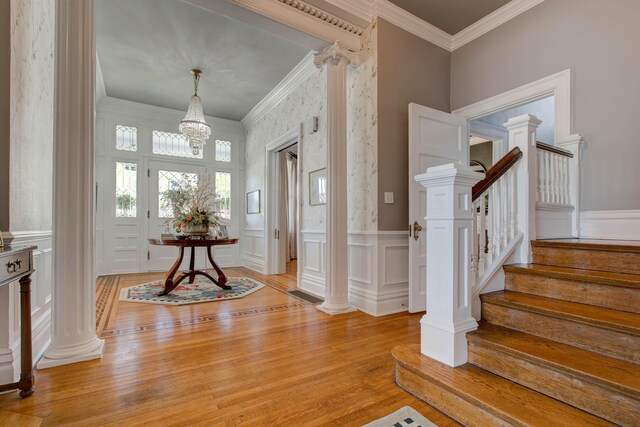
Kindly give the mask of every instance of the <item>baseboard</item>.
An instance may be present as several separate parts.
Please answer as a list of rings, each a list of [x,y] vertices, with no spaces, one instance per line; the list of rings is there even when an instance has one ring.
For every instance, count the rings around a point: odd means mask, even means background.
[[[606,211],[584,211],[580,213],[580,238],[603,239],[632,240],[640,240],[640,210],[610,210]]]
[[[325,298],[325,284],[323,279],[304,273],[301,276],[301,281],[298,285],[298,287],[308,293],[320,298]]]
[[[351,287],[349,290],[349,302],[360,310],[372,316],[379,317],[397,313],[407,311],[408,307],[408,290],[402,290],[397,292],[385,294],[380,294],[376,295],[358,288]]]
[[[242,266],[262,274],[264,271],[264,261],[244,254],[241,257],[242,262]]]

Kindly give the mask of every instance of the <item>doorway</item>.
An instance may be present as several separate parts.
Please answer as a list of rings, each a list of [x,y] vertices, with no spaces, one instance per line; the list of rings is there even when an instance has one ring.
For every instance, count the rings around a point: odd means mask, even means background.
[[[277,261],[279,265],[285,264],[284,274],[297,278],[298,242],[299,225],[298,220],[299,201],[298,180],[298,142],[284,149],[279,152],[279,163],[280,175],[278,197],[279,195],[278,208],[279,206],[278,227],[280,244],[284,247],[278,253],[279,260]]]

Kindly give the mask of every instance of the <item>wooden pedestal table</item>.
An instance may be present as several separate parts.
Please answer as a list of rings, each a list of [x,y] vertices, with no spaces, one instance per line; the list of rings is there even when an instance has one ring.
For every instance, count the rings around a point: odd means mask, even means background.
[[[174,246],[179,248],[179,254],[178,258],[166,275],[164,283],[164,290],[157,295],[159,296],[166,295],[178,286],[188,276],[190,284],[194,282],[196,275],[202,275],[206,277],[219,287],[226,290],[232,289],[226,285],[227,279],[222,270],[216,263],[213,258],[211,251],[212,246],[237,244],[238,239],[229,238],[227,239],[208,239],[149,239],[149,243],[153,245],[166,246]],[[208,259],[218,275],[217,280],[205,271],[195,269],[195,247],[206,247]],[[174,279],[174,277],[179,269],[184,257],[184,252],[185,248],[191,248],[191,256],[188,270],[184,272]]]

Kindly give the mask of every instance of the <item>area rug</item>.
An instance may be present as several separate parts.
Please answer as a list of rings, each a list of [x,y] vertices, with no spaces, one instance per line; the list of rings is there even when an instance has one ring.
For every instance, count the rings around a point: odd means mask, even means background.
[[[438,427],[411,407],[406,406],[389,415],[367,424],[362,427]]]
[[[205,279],[196,280],[193,284],[189,284],[184,281],[167,295],[161,296],[156,295],[163,289],[164,282],[160,280],[121,289],[119,301],[157,304],[172,305],[181,305],[192,304],[242,298],[255,292],[264,287],[265,285],[246,277],[230,277],[226,284],[232,288],[229,290],[223,290],[211,282]]]

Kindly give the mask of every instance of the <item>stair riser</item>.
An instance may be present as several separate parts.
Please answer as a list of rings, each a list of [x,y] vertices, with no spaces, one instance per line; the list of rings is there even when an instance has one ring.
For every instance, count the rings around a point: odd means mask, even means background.
[[[539,247],[533,246],[533,262],[537,264],[551,265],[574,268],[632,274],[640,274],[640,253],[634,252],[624,252],[606,251],[594,249],[586,250],[582,249],[547,247]]]
[[[506,289],[519,292],[558,299],[592,305],[640,314],[640,285],[636,288],[626,287],[589,282],[585,282],[513,272],[506,272]]]
[[[639,363],[640,359],[640,337],[623,331],[616,331],[595,325],[577,322],[567,318],[558,318],[539,313],[527,311],[516,307],[508,307],[484,301],[482,305],[482,317],[485,321],[504,327],[518,330],[553,340],[600,353],[608,356]]]
[[[466,426],[506,426],[521,425],[514,423],[510,423],[499,418],[477,406],[459,397],[435,381],[430,381],[427,377],[417,375],[410,370],[405,368],[400,364],[396,364],[396,372],[395,376],[396,382],[399,386],[408,392],[426,402],[457,421]]]
[[[480,342],[476,343],[469,341],[469,362],[477,366],[522,385],[559,400],[620,425],[625,426],[635,425],[640,417],[640,397],[634,398],[628,394],[624,394],[595,382],[584,379],[578,379],[570,374],[558,371],[545,364],[528,361],[489,345],[484,345]]]

